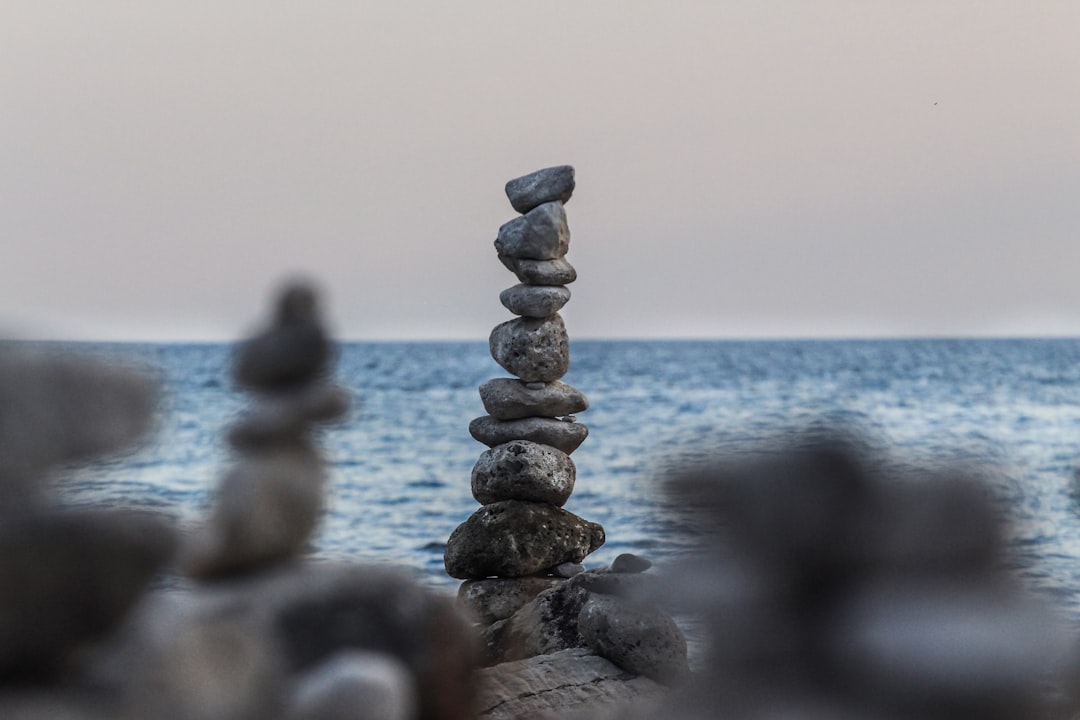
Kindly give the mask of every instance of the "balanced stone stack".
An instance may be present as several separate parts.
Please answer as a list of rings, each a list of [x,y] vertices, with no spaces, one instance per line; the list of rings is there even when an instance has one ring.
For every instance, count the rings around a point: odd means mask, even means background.
[[[472,471],[472,493],[483,506],[452,533],[444,556],[447,574],[460,579],[529,578],[501,584],[504,593],[532,596],[551,583],[537,578],[571,574],[580,569],[580,562],[604,542],[604,528],[562,509],[573,490],[577,470],[569,455],[585,440],[589,430],[573,416],[589,407],[583,393],[559,380],[569,368],[569,339],[559,311],[571,297],[567,285],[576,279],[576,270],[565,260],[570,237],[564,206],[574,190],[574,170],[568,165],[541,170],[506,183],[506,192],[514,209],[523,214],[500,227],[495,245],[500,260],[521,282],[501,292],[500,301],[518,317],[495,327],[490,336],[491,356],[515,378],[492,379],[478,389],[487,415],[470,423],[471,436],[488,446]]]

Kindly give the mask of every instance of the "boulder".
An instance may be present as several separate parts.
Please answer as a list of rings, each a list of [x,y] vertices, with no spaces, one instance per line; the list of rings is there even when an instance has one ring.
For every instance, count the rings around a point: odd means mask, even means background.
[[[579,615],[589,598],[589,593],[575,581],[566,581],[538,594],[535,598],[524,605],[507,620],[492,626],[485,634],[488,655],[487,662],[491,664],[547,654],[565,649],[586,646],[586,642],[579,630]]]
[[[478,441],[492,447],[518,440],[525,440],[553,447],[568,455],[578,448],[588,436],[588,428],[583,424],[570,420],[543,418],[528,418],[506,421],[499,421],[489,415],[472,420],[469,427],[470,434]]]
[[[602,527],[559,508],[544,504],[509,500],[483,506],[453,531],[448,541],[444,559],[447,574],[460,579],[477,579],[494,576],[503,577],[520,577],[531,575],[568,561],[578,562],[602,545],[605,539]]]
[[[575,188],[574,168],[570,164],[542,169],[507,182],[504,190],[514,210],[520,213],[525,213],[542,204],[554,201],[568,202]]]
[[[636,675],[643,675],[665,684],[677,683],[687,678],[689,670],[685,637],[670,616],[655,606],[641,604],[606,595],[591,595],[580,611],[578,619],[578,629],[586,644],[597,654],[608,659],[623,669]]]
[[[549,712],[551,717],[568,718],[582,712],[581,717],[597,718],[594,713],[603,712],[605,718],[626,717],[631,708],[641,711],[657,704],[667,692],[664,687],[647,678],[632,676],[604,659],[578,648],[503,664],[480,671],[481,688],[478,706],[479,718],[486,720],[516,720]]]
[[[497,325],[492,331],[489,338],[489,346],[492,357],[508,372],[526,382],[551,382],[557,380],[568,371],[570,360],[568,335],[562,318],[556,314],[544,319],[518,318]]]
[[[500,302],[511,312],[520,316],[536,318],[546,318],[556,313],[570,300],[571,294],[569,289],[564,286],[547,286],[519,284],[504,290],[500,293]]]
[[[478,389],[485,409],[491,416],[499,420],[510,420],[531,417],[544,417],[553,418],[576,414],[588,409],[588,402],[584,394],[575,388],[560,381],[545,383],[538,389],[529,388],[524,382],[510,378],[496,378],[483,383]]]
[[[562,583],[562,578],[539,576],[518,578],[491,578],[479,580],[468,580],[462,583],[458,590],[457,599],[458,606],[483,625],[490,625],[500,620],[508,618],[543,591]]]
[[[564,257],[553,260],[532,260],[511,258],[500,254],[499,259],[509,270],[515,274],[521,283],[540,286],[563,286],[574,282],[577,278],[576,270]]]
[[[553,260],[566,256],[570,239],[570,233],[562,203],[558,202],[549,202],[535,208],[526,214],[508,222],[500,227],[495,244],[498,254],[511,258],[533,260]]]
[[[483,505],[506,500],[517,500],[548,503],[560,507],[568,500],[573,490],[576,473],[574,464],[568,455],[550,446],[524,440],[516,440],[494,447],[484,452],[472,470],[472,493],[474,498]]]

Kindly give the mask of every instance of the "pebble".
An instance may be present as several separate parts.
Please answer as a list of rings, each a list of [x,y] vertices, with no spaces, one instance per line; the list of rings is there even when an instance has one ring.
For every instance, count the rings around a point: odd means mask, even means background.
[[[515,274],[521,283],[540,286],[564,286],[572,283],[578,278],[575,268],[564,258],[552,260],[530,260],[509,258],[500,254],[499,258],[508,269]]]
[[[615,573],[640,573],[645,571],[652,567],[652,562],[646,559],[631,553],[623,553],[616,557],[611,566],[611,571]]]
[[[548,383],[523,383],[515,379],[499,378],[490,380],[480,385],[479,391],[485,410],[492,416],[500,420],[510,420],[531,417],[546,417],[551,418],[562,417],[586,410],[589,406],[586,397],[578,389],[559,381]]]
[[[469,430],[474,439],[491,447],[517,440],[525,440],[551,446],[569,455],[581,445],[588,436],[588,428],[585,424],[548,418],[533,417],[506,421],[500,421],[488,415],[474,419],[470,424]]]
[[[520,316],[535,318],[546,318],[556,313],[570,300],[571,294],[569,289],[564,286],[544,286],[519,284],[504,290],[500,293],[500,302],[511,312]]]
[[[555,201],[565,203],[569,201],[575,188],[574,168],[570,164],[542,169],[514,179],[506,183],[505,192],[515,211],[525,213],[544,203]]]
[[[472,493],[474,498],[483,505],[504,500],[517,500],[547,503],[559,507],[565,504],[573,490],[576,473],[574,464],[568,455],[550,446],[524,440],[516,440],[491,448],[481,455],[472,472]]]
[[[500,227],[495,245],[498,254],[509,258],[541,261],[558,259],[566,255],[569,246],[570,236],[566,215],[561,202],[551,202],[539,206],[522,216],[508,222]]]
[[[602,545],[605,539],[603,528],[564,510],[545,504],[510,500],[483,506],[453,531],[448,541],[444,559],[447,574],[460,579],[477,579],[494,576],[503,577],[521,577],[534,574],[565,562],[578,562]]]
[[[526,382],[552,382],[563,376],[569,368],[569,339],[562,317],[557,314],[545,319],[519,318],[499,324],[492,331],[489,338],[489,349],[496,362],[508,372]]]

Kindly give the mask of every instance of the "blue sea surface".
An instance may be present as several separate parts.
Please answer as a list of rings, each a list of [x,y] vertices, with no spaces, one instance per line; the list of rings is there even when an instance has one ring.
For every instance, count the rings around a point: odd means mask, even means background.
[[[588,440],[573,454],[578,482],[566,509],[605,526],[608,542],[585,561],[588,567],[608,564],[621,552],[635,552],[661,563],[687,552],[695,543],[684,510],[665,501],[660,480],[686,462],[774,438],[778,428],[823,424],[860,430],[867,443],[901,463],[920,465],[940,460],[985,471],[1014,519],[1012,545],[1016,566],[1031,586],[1052,596],[1075,617],[1080,616],[1080,523],[1074,491],[1076,462],[1080,454],[1080,339],[930,340],[826,341],[576,341],[571,345],[572,367],[564,380],[587,394],[592,407],[577,418],[591,428]],[[332,470],[327,514],[313,545],[315,557],[399,563],[415,569],[425,583],[452,588],[457,582],[444,574],[441,558],[448,534],[478,507],[470,492],[470,472],[484,447],[468,435],[469,421],[484,413],[476,388],[485,380],[506,375],[491,359],[485,342],[346,343],[341,346],[336,379],[353,394],[356,406],[346,422],[325,432],[322,440]],[[160,368],[166,393],[155,434],[135,452],[66,471],[61,483],[67,501],[82,505],[127,505],[168,511],[184,525],[197,524],[210,502],[216,482],[231,460],[222,432],[247,401],[228,381],[229,345],[83,345],[81,350],[132,357]]]

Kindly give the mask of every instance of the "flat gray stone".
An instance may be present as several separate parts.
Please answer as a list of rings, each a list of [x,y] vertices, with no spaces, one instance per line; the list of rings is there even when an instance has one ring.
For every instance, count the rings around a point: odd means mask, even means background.
[[[524,577],[569,561],[578,562],[602,545],[605,539],[603,527],[563,510],[546,504],[515,501],[504,501],[481,507],[452,533],[447,543],[444,559],[447,574],[460,579],[479,579],[489,577]]]
[[[547,503],[561,507],[569,498],[573,490],[576,474],[574,463],[567,454],[552,447],[525,440],[515,440],[491,448],[481,455],[472,471],[472,495],[480,504],[488,504],[505,500],[516,500]]]
[[[472,420],[469,427],[470,434],[478,441],[492,447],[516,440],[526,440],[553,447],[569,455],[581,445],[588,435],[588,429],[585,424],[557,419],[535,417],[506,421],[500,421],[490,416],[485,416]]]
[[[568,371],[570,362],[569,339],[562,317],[556,314],[545,319],[519,318],[499,324],[492,331],[489,337],[489,347],[492,357],[508,372],[526,382],[551,382],[560,378]]]
[[[539,384],[536,388],[513,378],[496,378],[483,383],[479,388],[480,396],[485,409],[491,416],[501,420],[511,420],[532,417],[557,418],[581,412],[588,408],[588,402],[584,394],[575,388],[561,381]]]
[[[542,169],[507,182],[505,188],[506,195],[514,209],[520,213],[525,213],[542,204],[554,201],[565,203],[569,201],[575,188],[575,169],[569,165],[561,165]]]
[[[578,622],[579,631],[588,645],[594,652],[633,674],[646,676],[665,684],[676,683],[689,674],[686,639],[671,617],[655,606],[635,603],[611,596],[591,595],[580,611]]]
[[[507,268],[516,275],[519,281],[525,284],[541,286],[559,286],[571,284],[578,278],[575,268],[564,258],[552,260],[531,260],[510,258],[500,254],[499,259]]]
[[[500,227],[495,244],[498,253],[511,258],[535,260],[555,260],[567,254],[570,238],[570,234],[565,211],[561,202],[549,202],[535,208],[526,214],[508,222]]]
[[[467,580],[460,585],[457,596],[458,607],[462,609],[482,625],[490,625],[511,616],[540,593],[563,582],[563,578],[543,576],[533,576],[520,578],[491,578],[479,580]]]
[[[569,300],[571,296],[570,290],[564,286],[546,286],[519,284],[504,290],[500,293],[500,302],[511,312],[520,316],[535,318],[546,318],[558,312]]]

